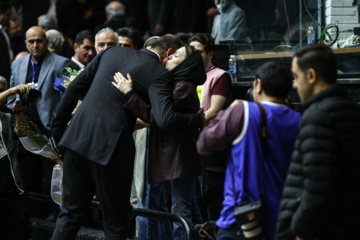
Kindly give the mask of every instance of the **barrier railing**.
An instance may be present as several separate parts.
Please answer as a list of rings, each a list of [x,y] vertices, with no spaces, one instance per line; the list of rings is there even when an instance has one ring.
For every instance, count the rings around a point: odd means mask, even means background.
[[[176,214],[167,213],[163,212],[145,209],[138,208],[134,208],[130,214],[129,219],[129,224],[128,228],[129,232],[129,237],[133,237],[135,234],[134,235],[134,230],[135,218],[138,216],[146,217],[151,218],[155,218],[166,221],[176,222],[181,223],[184,228],[186,232],[186,239],[189,240],[193,240],[194,238],[194,231],[191,226],[187,219],[184,218]]]

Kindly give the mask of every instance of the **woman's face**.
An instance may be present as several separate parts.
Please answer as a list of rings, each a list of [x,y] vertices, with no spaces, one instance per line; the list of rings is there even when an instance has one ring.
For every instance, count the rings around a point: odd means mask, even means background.
[[[170,55],[166,64],[166,69],[168,69],[170,71],[176,67],[178,65],[186,58],[186,52],[185,47],[182,47],[178,49],[174,54]]]

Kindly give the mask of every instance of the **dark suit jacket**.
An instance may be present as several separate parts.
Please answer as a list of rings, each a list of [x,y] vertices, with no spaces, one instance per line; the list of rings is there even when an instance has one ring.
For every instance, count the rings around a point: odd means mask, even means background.
[[[201,161],[196,148],[196,143],[198,136],[198,131],[187,132],[182,130],[171,132],[163,131],[157,127],[152,118],[150,106],[144,103],[142,99],[135,93],[132,98],[124,105],[125,109],[131,112],[147,123],[151,124],[149,152],[148,179],[150,183],[157,182],[162,182],[168,180],[184,177],[188,177],[200,175],[202,171]],[[196,89],[198,85],[203,85],[206,79],[206,74],[204,69],[203,60],[200,53],[195,53],[188,57],[180,64],[171,71],[174,74],[175,84],[172,95],[174,103],[174,110],[179,113],[195,113],[199,110],[200,106],[199,98]]]
[[[125,48],[112,47],[106,50],[93,59],[91,63],[79,74],[65,92],[52,125],[51,134],[56,139],[62,139],[59,144],[82,155],[90,160],[103,165],[107,164],[116,148],[128,149],[134,146],[132,134],[134,128],[136,117],[123,109],[123,105],[126,100],[123,94],[118,91],[112,84],[114,74],[119,71],[125,76],[130,73],[134,82],[134,90],[146,101],[151,103],[156,123],[161,129],[168,130],[174,129],[195,130],[202,127],[203,121],[200,114],[178,114],[173,111],[172,92],[174,84],[172,78],[172,74],[161,65],[156,54],[146,49],[136,50]],[[67,124],[71,117],[71,113],[80,98],[85,99],[73,117],[69,126]],[[120,137],[127,139],[126,143],[119,141]]]
[[[76,71],[80,70],[79,64],[78,66],[76,62],[75,64],[75,62],[71,60],[71,68],[74,70],[78,70]]]
[[[0,75],[7,79],[8,82],[10,82],[11,70],[11,65],[9,57],[9,48],[6,42],[6,40],[2,32],[0,32],[0,71]]]

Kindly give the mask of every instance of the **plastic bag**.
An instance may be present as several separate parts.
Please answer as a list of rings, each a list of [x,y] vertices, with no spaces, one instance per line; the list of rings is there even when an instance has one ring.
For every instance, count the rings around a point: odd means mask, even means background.
[[[63,188],[62,184],[63,174],[63,170],[60,164],[56,164],[53,168],[53,170],[51,182],[51,196],[54,202],[60,205],[62,204],[62,192]]]

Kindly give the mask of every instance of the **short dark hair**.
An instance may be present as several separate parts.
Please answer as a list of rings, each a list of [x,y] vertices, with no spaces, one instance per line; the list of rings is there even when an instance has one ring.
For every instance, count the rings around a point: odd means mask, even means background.
[[[286,98],[292,86],[292,82],[293,78],[290,69],[286,67],[283,63],[279,62],[267,62],[259,67],[256,71],[255,75],[256,79],[255,80],[259,78],[261,81],[262,87],[266,95],[279,98]]]
[[[116,34],[117,32],[118,36],[127,37],[131,39],[132,39],[134,46],[138,46],[140,40],[140,36],[139,32],[135,29],[127,27],[123,27],[116,30]]]
[[[189,44],[194,41],[200,42],[200,43],[204,45],[204,49],[206,53],[208,53],[213,50],[214,50],[215,42],[212,36],[208,33],[197,33],[191,37],[190,38],[188,42]]]
[[[7,10],[12,8],[11,7],[11,6],[8,2],[0,1],[0,11],[2,14],[6,13]]]
[[[181,47],[182,47],[182,43],[179,39],[172,35],[164,35],[154,41],[151,45],[152,48],[157,48],[161,50],[163,52],[167,51],[169,48],[173,48],[175,51]]]
[[[84,39],[88,39],[93,42],[95,42],[95,38],[94,34],[90,31],[86,30],[82,30],[84,31],[81,31],[76,35],[74,43],[75,43],[80,46],[81,45],[83,44],[84,40]]]
[[[306,72],[307,69],[312,68],[315,70],[318,75],[322,78],[325,83],[332,84],[336,84],[337,76],[337,66],[336,59],[335,55],[331,49],[331,48],[323,44],[312,44],[314,45],[309,45],[299,49],[295,53],[294,57],[298,58],[297,59],[297,64],[299,68],[300,68],[302,72]]]

